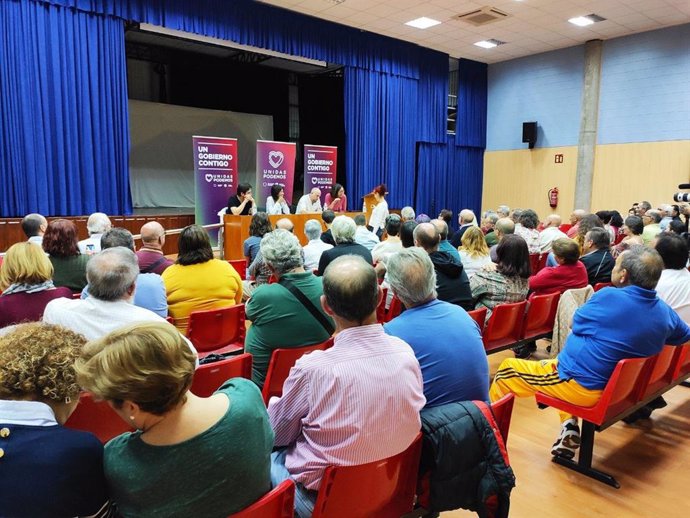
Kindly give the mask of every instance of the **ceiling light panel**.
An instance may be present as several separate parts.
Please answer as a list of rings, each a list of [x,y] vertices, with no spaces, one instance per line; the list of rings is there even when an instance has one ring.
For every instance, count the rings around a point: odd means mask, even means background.
[[[421,29],[425,29],[441,24],[441,22],[437,20],[425,17],[421,17],[407,22],[406,21],[405,25]]]

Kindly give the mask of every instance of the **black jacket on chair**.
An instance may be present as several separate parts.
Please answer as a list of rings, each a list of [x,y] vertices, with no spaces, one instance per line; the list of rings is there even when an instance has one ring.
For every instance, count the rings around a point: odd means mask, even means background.
[[[485,403],[468,401],[448,404],[421,410],[423,440],[420,473],[431,472],[429,510],[435,512],[464,508],[476,512],[480,518],[507,518],[509,513],[510,493],[515,484],[515,477],[510,466],[505,446],[489,408]],[[483,405],[483,410],[477,405]]]
[[[609,249],[605,248],[592,252],[581,257],[580,260],[586,267],[588,276],[588,284],[593,286],[598,283],[606,283],[611,282],[611,276],[612,270],[615,265],[615,261]]]

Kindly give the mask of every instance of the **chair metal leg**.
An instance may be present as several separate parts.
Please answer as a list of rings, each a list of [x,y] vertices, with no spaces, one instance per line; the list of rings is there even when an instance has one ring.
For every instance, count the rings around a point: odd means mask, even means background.
[[[593,423],[584,421],[582,427],[580,451],[578,457],[578,462],[558,456],[553,457],[553,462],[582,474],[613,487],[619,489],[620,485],[614,477],[601,471],[592,468],[592,462],[595,427]]]

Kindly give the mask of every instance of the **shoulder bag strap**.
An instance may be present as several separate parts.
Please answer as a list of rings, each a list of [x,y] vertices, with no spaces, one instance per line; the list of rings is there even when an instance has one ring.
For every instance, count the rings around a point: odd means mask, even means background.
[[[165,256],[161,256],[159,259],[152,263],[141,271],[141,273],[149,273],[153,271],[153,270],[164,262],[165,262],[166,258]]]
[[[329,320],[325,317],[323,313],[317,309],[315,305],[307,298],[305,294],[296,287],[289,281],[287,279],[281,278],[279,284],[291,292],[297,299],[311,314],[321,325],[329,335],[332,335],[335,329]]]

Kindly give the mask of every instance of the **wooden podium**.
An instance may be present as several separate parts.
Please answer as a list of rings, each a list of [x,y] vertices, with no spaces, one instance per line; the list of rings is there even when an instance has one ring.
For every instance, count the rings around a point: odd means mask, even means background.
[[[224,259],[229,260],[244,259],[243,245],[244,241],[249,237],[249,228],[252,216],[239,216],[226,214],[224,218]],[[295,226],[293,232],[298,238],[303,247],[308,241],[304,232],[304,226],[307,221],[311,219],[315,219],[321,223],[323,232],[326,230],[326,226],[322,219],[320,213],[310,214],[269,215],[269,220],[274,228],[277,221],[284,218],[290,219]],[[336,213],[336,216],[341,215],[346,215],[353,218],[362,212],[347,212],[345,213]]]
[[[374,209],[378,203],[373,193],[370,193],[362,197],[363,201],[363,210],[366,216],[368,221]]]

